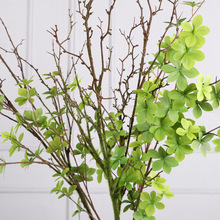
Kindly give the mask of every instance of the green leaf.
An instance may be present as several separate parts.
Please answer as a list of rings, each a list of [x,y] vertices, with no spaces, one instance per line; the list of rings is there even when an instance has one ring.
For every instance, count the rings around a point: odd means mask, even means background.
[[[24,134],[25,133],[21,133],[19,136],[18,141],[21,142],[23,140]]]
[[[153,140],[153,136],[152,133],[151,133],[148,131],[147,131],[141,134],[141,140],[145,142],[145,143],[149,143]]]
[[[188,70],[192,69],[194,67],[195,63],[194,58],[193,60],[194,57],[190,54],[185,54],[183,57],[182,62],[184,67]]]
[[[99,169],[95,172],[97,172],[97,179],[98,183],[101,183],[102,182],[103,170]]]
[[[129,147],[133,148],[136,147],[137,147],[141,144],[137,141],[133,142],[129,145]]]
[[[159,202],[157,202],[156,204],[155,202],[155,207],[160,210],[165,208],[165,205],[163,203]]]
[[[40,118],[42,116],[43,112],[42,108],[38,108],[40,109],[36,109],[34,113],[35,113],[35,115],[36,119]]]
[[[173,157],[167,157],[163,160],[165,160],[165,164],[166,163],[171,167],[175,167],[179,165],[178,161]]]
[[[194,117],[198,119],[199,118],[202,116],[202,112],[201,108],[197,105],[193,108],[193,115],[196,116]]]
[[[188,36],[187,36],[185,40],[187,47],[191,47],[195,45],[197,41],[196,36],[194,35],[190,35]]]
[[[193,29],[189,22],[184,22],[182,23],[181,24],[181,25],[184,31],[192,31]]]
[[[195,50],[191,51],[190,57],[195,60],[198,61],[203,61],[205,58],[205,56],[203,52],[199,50]],[[193,64],[192,68],[194,66]]]
[[[170,65],[164,65],[162,68],[162,70],[166,73],[170,73],[175,71],[176,69],[176,68]]]
[[[9,151],[9,156],[11,157],[15,151],[18,147],[17,145],[12,145]]]
[[[213,109],[210,103],[204,102],[200,102],[199,104],[204,111],[212,111]]]
[[[197,28],[202,24],[203,20],[203,19],[201,15],[198,15],[194,17],[192,22],[194,30],[195,29]]]
[[[161,169],[162,169],[164,162],[163,160],[156,160],[158,161],[154,161],[152,167],[153,171],[157,171]]]
[[[168,115],[170,119],[173,123],[176,123],[178,121],[179,115],[177,111],[173,109],[170,109],[169,113],[168,111]]]
[[[141,199],[145,201],[149,201],[151,198],[149,194],[150,193],[144,192],[142,192],[141,195]]]
[[[192,68],[189,70],[188,70],[184,68],[182,68],[181,71],[186,77],[190,78],[194,78],[199,75],[199,71],[197,69],[193,68]]]
[[[161,140],[165,139],[165,135],[166,135],[164,130],[162,129],[164,128],[158,128],[155,132],[154,136],[155,134],[155,139],[158,141],[163,141]]]
[[[137,124],[137,127],[138,131],[142,131],[140,132],[147,131],[149,129],[149,125],[146,123],[142,123],[144,124]]]
[[[160,107],[156,110],[155,116],[161,118],[165,117],[168,111],[168,108],[166,107],[162,107],[164,106]]]
[[[6,131],[2,133],[1,136],[3,138],[9,138],[10,136],[10,134]]]
[[[0,160],[3,163],[3,165],[0,165],[0,174],[2,174],[5,171],[5,168],[6,168],[6,161],[3,158],[0,158]],[[4,165],[5,164],[5,165]]]
[[[148,149],[147,155],[148,153],[149,157],[154,158],[161,158],[160,154],[155,150],[151,149],[149,151]]]
[[[24,118],[29,121],[34,121],[34,116],[32,111],[30,110],[25,110],[24,113]]]
[[[0,95],[0,112],[3,108],[4,95],[2,95],[4,94]]]
[[[204,142],[208,142],[212,140],[211,139],[215,136],[213,134],[209,134],[207,135],[202,139]]]
[[[20,106],[24,105],[27,101],[28,99],[25,97],[19,97],[15,99],[15,102],[18,102],[19,107]]]
[[[210,29],[208,27],[204,26],[200,26],[196,31],[197,34],[202,35],[207,35],[210,31]]]
[[[18,91],[18,95],[28,98],[28,94],[27,89],[23,88],[19,88]]]
[[[211,151],[211,148],[209,144],[210,143],[204,142],[201,143],[200,151],[204,158],[206,157],[206,155],[207,151]]]
[[[149,204],[145,209],[145,211],[148,216],[152,216],[155,212],[155,208],[153,204]]]

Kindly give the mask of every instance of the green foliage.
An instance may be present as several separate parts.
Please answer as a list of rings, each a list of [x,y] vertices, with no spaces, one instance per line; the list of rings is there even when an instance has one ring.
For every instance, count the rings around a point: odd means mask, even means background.
[[[146,214],[146,212],[142,210],[140,210],[138,211],[133,213],[133,216],[135,220],[155,220],[155,217],[153,216],[148,217]]]
[[[191,148],[194,150],[198,149],[200,145],[200,151],[203,156],[206,157],[206,155],[207,151],[211,151],[211,148],[209,143],[213,137],[215,135],[211,134],[208,134],[204,136],[204,132],[201,131],[200,130],[199,135],[198,139],[193,141],[191,145]]]
[[[173,57],[175,61],[181,61],[184,68],[185,68],[188,70],[190,70],[195,65],[195,61],[200,61],[204,60],[205,56],[203,52],[200,50],[198,50],[200,45],[196,45],[189,47],[186,44],[186,42],[184,38],[180,38],[176,40],[175,41],[171,46],[173,50],[174,49],[176,51]]]
[[[73,213],[72,217],[76,216],[78,213],[78,216],[79,220],[80,220],[80,215],[83,210],[81,207],[82,207],[82,205],[80,199],[81,198],[78,198],[77,203],[77,210]]]
[[[178,90],[173,90],[169,92],[169,97],[174,100],[173,104],[173,108],[175,109],[179,109],[183,107],[184,107],[185,103],[187,107],[193,107],[195,106],[195,102],[197,95],[195,91],[196,87],[196,85],[192,83],[193,84],[189,84],[184,91]]]
[[[167,141],[165,142],[168,147],[167,152],[169,155],[175,154],[175,159],[179,162],[180,162],[185,158],[185,154],[191,154],[193,151],[189,145],[192,141],[187,137],[186,136],[180,137],[176,135],[172,136],[174,137],[168,137]]]
[[[11,157],[17,149],[19,152],[21,148],[20,144],[23,139],[24,135],[24,133],[22,133],[20,134],[18,139],[17,139],[15,131],[13,127],[12,126],[10,133],[7,132],[3,132],[1,135],[2,138],[4,138],[3,143],[9,140],[10,140],[10,141],[12,145],[10,149],[9,150],[9,156]]]
[[[152,97],[152,93],[157,87],[157,85],[150,81],[146,81],[146,83],[145,81],[142,87],[142,89],[137,90],[133,91],[137,94],[139,94],[139,97],[143,97],[148,98]]]
[[[127,199],[122,201],[122,203],[126,204],[128,204],[124,207],[123,212],[125,212],[129,209],[134,211],[134,205],[138,204],[137,203],[137,199],[139,195],[137,191],[133,188],[131,191],[130,190],[127,196]]]
[[[68,85],[68,89],[70,89],[72,93],[75,89],[76,89],[79,83],[81,83],[81,78],[79,81],[78,76],[79,75],[76,75],[72,84]]]
[[[216,87],[212,86],[211,100],[214,102],[212,104],[214,109],[217,109],[219,107],[220,95],[220,82],[217,82],[215,86]]]
[[[180,34],[180,38],[184,38],[186,43],[187,47],[191,47],[196,45],[199,49],[205,42],[205,38],[203,36],[208,34],[210,32],[209,28],[205,26],[201,26],[203,19],[201,15],[198,15],[194,17],[192,21],[192,26],[187,22],[183,22],[181,25],[183,29],[183,30]]]
[[[145,210],[146,213],[148,217],[152,216],[155,212],[155,206],[157,209],[161,209],[165,208],[164,204],[159,201],[161,201],[161,197],[157,196],[156,192],[154,191],[153,190],[150,194],[146,192],[142,192],[141,194],[141,198],[142,200],[139,205],[139,208]]]
[[[202,101],[205,97],[208,100],[212,99],[211,98],[212,86],[211,88],[210,84],[212,81],[211,76],[209,75],[206,76],[205,81],[203,84],[204,77],[201,73],[198,78],[199,81],[196,86],[198,91],[197,96],[198,101]]]
[[[65,149],[64,148],[69,144],[65,141],[62,141],[60,137],[58,136],[56,136],[53,140],[49,142],[49,146],[46,150],[47,153],[53,153],[55,151],[60,155],[61,155],[61,151]]]
[[[49,96],[46,97],[46,99],[52,98],[57,96],[57,89],[54,85],[54,87],[52,87],[49,91],[42,93]]]
[[[138,131],[139,131],[141,136],[140,137],[138,140],[138,141],[131,143],[130,146],[131,147],[141,146],[143,141],[143,143],[150,143],[153,139],[153,134],[149,131],[150,127],[151,126],[147,123],[142,123],[144,124],[137,124],[137,127],[136,127]]]
[[[56,124],[58,123],[52,122],[46,125],[49,127],[47,129],[43,134],[45,137],[47,139],[51,137],[51,138],[55,138],[57,135],[58,133],[61,137],[62,136],[64,135],[63,126],[62,124],[58,124],[60,125]]]
[[[131,167],[126,170],[128,171],[124,172],[123,171],[123,170],[120,166],[117,171],[117,175],[120,176],[120,180],[119,185],[121,187],[125,185],[128,190],[132,190],[132,185],[130,184],[135,183],[141,184],[142,175],[140,174],[145,171],[145,167],[144,169],[143,167],[141,171]]]
[[[34,99],[32,97],[38,94],[36,93],[35,88],[28,89],[24,88],[19,88],[18,91],[19,98],[18,96],[15,100],[15,102],[17,102],[19,106],[20,106],[24,105],[28,100],[31,103],[35,102],[34,101]]]
[[[159,159],[155,161],[154,161],[152,166],[153,170],[153,171],[157,171],[163,169],[164,171],[165,172],[169,174],[171,171],[172,167],[175,167],[179,165],[178,161],[173,157],[171,157],[161,146],[158,151],[152,149],[148,151],[149,156],[154,159]]]
[[[141,152],[141,148],[136,148],[138,149],[133,150],[131,154],[131,157],[130,158],[132,163],[134,163],[135,168],[141,168],[143,166],[143,162],[145,162],[149,160],[149,158],[147,154],[148,153]]]
[[[1,161],[2,165],[0,165],[0,173],[1,175],[4,171],[6,167],[6,161],[2,158],[0,158],[0,163]]]
[[[4,94],[0,95],[0,112],[3,108],[4,95],[2,95]]]
[[[179,36],[179,39],[175,40],[171,45],[172,49],[176,51],[173,56],[174,60],[179,61],[181,61],[184,68],[188,70],[191,70],[195,64],[195,61],[200,61],[204,60],[205,56],[203,52],[199,49],[203,46],[205,42],[205,38],[203,36],[209,33],[209,28],[205,26],[201,26],[203,20],[201,15],[198,15],[193,19],[192,23],[192,27],[189,22],[182,22],[181,25],[183,29]],[[186,83],[184,79],[184,84],[182,88],[183,90],[186,85]]]
[[[183,1],[183,4],[187,5],[193,8],[196,7],[200,7],[202,2],[188,1]]]
[[[172,55],[176,52],[174,51],[176,50],[172,49],[171,45],[174,40],[175,40],[176,36],[176,35],[171,36],[173,37],[167,36],[164,38],[164,42],[161,43],[161,48],[167,49],[166,50],[166,56],[167,60],[169,60],[174,56]],[[176,24],[172,24],[175,26],[176,26]]]
[[[23,115],[24,119],[31,122],[30,124],[35,126],[40,127],[44,125],[45,125],[47,118],[46,116],[42,116],[43,112],[42,108],[38,108],[40,109],[36,109],[34,112],[31,110],[25,110]]]
[[[177,86],[181,91],[185,90],[188,85],[188,83],[186,77],[191,78],[193,78],[199,75],[199,71],[194,68],[193,67],[189,70],[183,67],[182,63],[179,61],[171,60],[171,63],[174,65],[168,65],[168,64],[163,66],[162,69],[165,73],[169,73],[169,75],[167,79],[167,82],[176,82]]]
[[[112,165],[111,165],[113,170],[115,170],[120,164],[124,164],[126,163],[128,158],[124,156],[126,151],[126,147],[125,146],[121,147],[117,146],[116,145],[115,152],[112,153],[112,157],[111,158]]]
[[[79,143],[76,145],[76,150],[73,151],[74,155],[81,155],[82,160],[86,155],[87,151],[85,146],[83,144]]]
[[[24,168],[29,166],[30,165],[31,165],[35,158],[31,156],[33,155],[29,154],[27,153],[29,152],[25,151],[24,157],[25,158],[21,160],[21,167]]]
[[[76,185],[72,185],[68,187],[70,188],[64,187],[63,188],[64,181],[62,180],[63,181],[58,181],[56,187],[51,190],[51,194],[52,193],[56,192],[54,193],[58,194],[60,193],[61,195],[57,198],[59,199],[65,196],[69,196],[68,197],[72,196],[73,192],[76,190],[77,186]]]
[[[20,83],[15,84],[18,85],[29,86],[31,82],[35,81],[33,80],[34,76],[33,76],[29,79],[25,79],[25,78],[20,80]]]
[[[152,171],[151,170],[150,177],[150,178],[148,182],[147,181],[147,185],[151,185],[152,187],[153,188],[158,190],[159,192],[163,192],[165,189],[165,185],[163,184],[167,181],[166,180],[165,178],[162,178],[154,172]]]
[[[79,182],[81,182],[85,180],[88,181],[92,181],[93,179],[93,175],[96,171],[96,169],[92,167],[91,168],[87,165],[84,163],[81,164],[77,167],[71,167],[70,172],[73,173],[75,179]]]
[[[171,126],[173,125],[173,122],[168,118],[170,117],[166,117],[161,119],[160,118],[156,118],[153,124],[155,125],[151,126],[150,131],[150,132],[154,134],[154,136],[157,141],[161,141],[164,140],[164,139],[166,135],[168,136],[172,136],[174,133],[174,131]]]
[[[170,91],[166,90],[162,93],[160,93],[162,97],[159,98],[159,99],[161,102],[155,114],[157,117],[162,118],[166,116],[168,114],[169,119],[174,123],[176,123],[178,121],[179,117],[179,112],[184,113],[182,112],[187,112],[187,109],[184,105],[183,107],[178,109],[174,108],[174,104],[173,106],[174,101],[169,97],[169,92]]]
[[[211,105],[212,104],[210,104],[207,102],[201,102],[197,101],[196,100],[195,105],[193,109],[193,114],[195,118],[198,118],[202,116],[202,110],[207,111],[212,111],[213,109]]]
[[[216,145],[215,150],[215,152],[220,152],[220,138],[216,138],[218,139],[214,139],[212,142]],[[217,133],[217,136],[220,137],[220,128]]]
[[[57,68],[55,71],[45,74],[48,84],[38,75],[46,89],[41,93],[46,96],[42,97],[30,85],[33,81],[33,77],[26,79],[15,76],[18,87],[18,96],[14,102],[21,106],[28,102],[31,108],[24,110],[23,115],[13,104],[2,91],[0,97],[0,111],[11,111],[10,119],[17,123],[16,128],[12,127],[10,132],[5,131],[1,135],[3,142],[10,141],[9,155],[11,156],[21,149],[25,150],[24,157],[19,163],[23,168],[35,163],[45,164],[54,170],[57,184],[50,192],[58,194],[60,199],[65,196],[71,199],[75,190],[80,195],[76,203],[77,208],[73,215],[79,214],[83,211],[89,215],[91,219],[99,219],[89,194],[88,182],[93,181],[94,175],[99,183],[107,181],[116,220],[120,219],[121,204],[125,204],[123,212],[132,211],[134,220],[155,220],[154,214],[156,209],[162,209],[166,206],[160,201],[165,197],[169,199],[174,196],[169,185],[165,185],[166,179],[162,177],[163,173],[169,174],[187,155],[199,148],[204,158],[210,149],[210,142],[214,136],[216,128],[206,133],[205,127],[195,125],[196,122],[185,113],[192,111],[195,118],[201,117],[203,111],[213,111],[213,108],[218,108],[220,99],[220,83],[217,79],[213,83],[210,74],[205,77],[195,68],[195,61],[202,61],[205,57],[204,53],[200,50],[205,42],[204,36],[210,32],[209,28],[202,25],[203,19],[201,15],[197,15],[190,22],[185,18],[171,19],[161,39],[158,44],[159,50],[153,53],[154,58],[150,62],[145,61],[146,50],[142,51],[140,65],[136,68],[136,56],[134,52],[138,45],[134,45],[130,36],[126,37],[126,41],[130,49],[125,60],[120,60],[122,65],[117,89],[113,90],[114,98],[105,97],[102,77],[110,67],[111,55],[106,65],[105,55],[101,53],[102,63],[102,70],[100,75],[95,73],[96,63],[92,61],[92,54],[89,50],[89,63],[83,51],[90,48],[90,36],[85,47],[73,60],[72,68],[65,77],[60,66],[60,58],[63,52],[74,57],[72,53],[63,50],[62,46],[65,41],[60,43],[54,28],[55,37],[61,51],[59,55],[54,54]],[[17,132],[22,127],[40,142],[38,149],[33,149],[23,145],[24,133]],[[82,69],[78,64],[83,65],[90,75],[88,87],[81,85],[77,72]],[[217,133],[218,137],[212,141],[216,145],[215,151],[220,153],[220,129]],[[124,69],[127,57],[132,59],[132,69],[128,71]],[[200,3],[189,1],[182,2],[192,7],[199,7]],[[113,110],[106,105],[105,99],[112,99]],[[0,174],[8,163],[0,158],[2,162],[0,166]],[[176,31],[171,37],[166,35],[172,30],[167,30],[174,26]],[[106,36],[112,32],[110,30],[100,38],[102,44]],[[148,33],[145,34],[143,49],[147,44]],[[188,82],[198,76],[198,84]],[[86,7],[88,18],[90,15],[90,7]],[[130,33],[135,29],[144,26],[138,25],[133,27]],[[92,167],[90,161],[95,162],[97,167]],[[135,87],[131,86],[135,79],[137,83]],[[173,17],[176,9],[174,3]],[[36,95],[37,102],[33,102]],[[41,153],[46,150],[45,156]],[[87,34],[91,31],[89,27]],[[48,105],[49,101],[53,106]],[[107,11],[110,17],[111,13]]]
[[[137,103],[138,102],[136,110],[137,114],[137,120],[139,124],[141,124],[146,121],[149,123],[153,123],[154,119],[154,113],[156,112],[157,106],[154,102],[154,98],[153,97],[147,98],[142,96],[140,97],[139,95]]]
[[[198,133],[200,130],[201,129],[197,126],[193,124],[191,120],[189,120],[182,118],[181,121],[182,128],[178,128],[176,131],[177,134],[181,136],[185,136],[191,140],[195,139],[197,138],[195,134],[199,134]]]

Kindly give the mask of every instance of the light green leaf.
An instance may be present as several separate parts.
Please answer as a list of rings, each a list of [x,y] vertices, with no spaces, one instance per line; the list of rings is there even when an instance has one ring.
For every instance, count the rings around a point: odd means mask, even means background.
[[[187,47],[191,47],[196,44],[197,40],[196,41],[196,36],[192,34],[188,36],[188,38],[187,36],[185,40]]]
[[[179,115],[177,111],[173,109],[170,109],[169,113],[168,111],[168,115],[170,119],[173,123],[176,123],[179,117]]]
[[[182,22],[181,25],[184,31],[192,31],[193,29],[189,22]]]
[[[18,95],[28,98],[28,94],[27,89],[23,88],[19,88],[18,91]]]
[[[194,17],[192,22],[194,30],[195,29],[197,28],[202,24],[203,20],[203,19],[201,15],[198,15]]]
[[[146,214],[150,217],[151,216],[155,213],[155,208],[153,204],[149,204],[145,209]]]
[[[165,208],[165,205],[163,203],[159,202],[157,202],[156,204],[155,202],[155,207],[160,210]]]
[[[203,61],[205,58],[205,56],[203,52],[199,50],[194,50],[192,51],[191,52],[190,57],[197,61]]]
[[[191,145],[191,147],[193,150],[197,150],[200,144],[201,143],[197,140],[194,140]]]
[[[153,171],[157,171],[161,169],[162,169],[164,161],[162,160],[156,160],[158,161],[154,161],[152,167]]]
[[[201,27],[197,28],[196,33],[200,35],[207,35],[210,31],[210,29],[208,27],[204,26],[199,26]]]
[[[176,68],[170,65],[164,65],[162,68],[162,70],[166,73],[170,73],[175,71],[176,69]]]
[[[4,95],[2,95],[4,94],[0,95],[0,112],[3,108]]]
[[[148,131],[147,131],[142,134],[141,135],[141,140],[145,142],[146,143],[150,143],[151,142],[153,138],[153,134]]]
[[[202,112],[201,108],[197,105],[196,105],[193,110],[193,115],[196,116],[194,117],[198,119],[199,118],[202,116]]]
[[[188,70],[192,69],[195,64],[195,62],[192,56],[190,55],[192,54],[185,54],[183,57],[183,58],[182,62],[184,67]]]

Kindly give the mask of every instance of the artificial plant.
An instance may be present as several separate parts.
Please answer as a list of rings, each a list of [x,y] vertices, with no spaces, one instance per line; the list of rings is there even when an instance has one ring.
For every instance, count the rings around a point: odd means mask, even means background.
[[[205,56],[201,49],[205,42],[205,36],[210,32],[209,28],[203,25],[203,17],[196,14],[205,1],[199,3],[187,1],[171,0],[147,1],[135,0],[140,11],[140,18],[133,23],[128,33],[121,31],[122,36],[127,44],[125,57],[119,58],[121,68],[113,69],[111,64],[114,53],[114,47],[104,47],[108,37],[114,34],[111,23],[114,10],[117,6],[117,0],[113,0],[111,5],[106,11],[106,23],[100,19],[96,28],[100,31],[98,44],[93,44],[93,26],[90,26],[90,20],[93,15],[93,0],[77,1],[78,7],[76,11],[81,17],[85,41],[80,52],[69,51],[66,46],[67,42],[71,40],[71,33],[77,23],[73,23],[70,13],[70,31],[66,39],[60,39],[57,25],[48,32],[55,39],[51,53],[57,68],[48,73],[41,74],[38,69],[21,56],[19,52],[20,44],[16,47],[3,20],[1,22],[13,49],[1,48],[0,59],[15,83],[18,93],[14,98],[9,98],[7,89],[4,85],[4,78],[0,82],[0,115],[14,123],[10,131],[6,131],[1,134],[3,142],[9,142],[11,146],[9,150],[12,162],[1,159],[0,172],[2,173],[8,164],[20,164],[22,168],[35,164],[44,164],[54,171],[55,187],[50,191],[58,194],[59,198],[67,197],[76,204],[76,211],[73,215],[84,211],[90,220],[101,219],[90,194],[89,183],[97,179],[98,183],[107,182],[115,220],[119,220],[123,212],[132,211],[131,219],[140,220],[155,220],[154,214],[157,209],[164,209],[164,198],[170,198],[174,196],[163,177],[164,172],[168,174],[179,166],[186,156],[199,148],[204,158],[210,149],[211,139],[216,146],[215,151],[220,152],[220,126],[207,131],[205,126],[197,124],[195,119],[201,117],[203,111],[210,111],[219,107],[220,93],[220,84],[218,80],[212,81],[211,75],[204,76],[195,68],[198,62],[204,60]],[[162,35],[158,42],[156,51],[150,51],[155,55],[149,60],[148,42],[150,38],[152,22],[162,12],[163,4],[168,4],[171,10]],[[16,56],[20,72],[20,76],[12,70],[4,57],[4,53],[9,53]],[[109,97],[104,93],[106,82],[105,76],[110,74],[118,76],[118,81],[107,89],[112,89],[112,93]],[[72,60],[71,68],[64,74],[61,62],[63,55],[69,55]],[[187,17],[179,16],[178,7],[182,3],[191,7],[191,14]],[[40,143],[36,148],[31,147],[24,144],[27,132]],[[24,153],[24,159],[20,161],[13,161],[13,155],[21,149]],[[29,66],[32,70],[33,76],[26,78],[23,65]],[[136,44],[133,37],[140,33],[142,41]],[[39,79],[44,88],[35,86],[35,78]],[[83,80],[89,76],[91,80],[88,85],[83,85]],[[98,52],[100,56],[100,61],[94,61],[94,54]],[[79,201],[75,200],[71,197],[75,192],[79,195]],[[189,117],[187,113],[192,110],[194,117]],[[25,105],[25,109],[18,108]]]

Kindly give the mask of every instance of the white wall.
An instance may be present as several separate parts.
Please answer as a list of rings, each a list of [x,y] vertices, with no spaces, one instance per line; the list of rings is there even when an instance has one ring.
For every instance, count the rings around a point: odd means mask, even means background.
[[[169,200],[165,200],[166,208],[156,214],[157,220],[183,220],[187,219],[204,220],[209,219],[216,220],[220,219],[219,205],[220,201],[220,155],[216,154],[211,151],[204,160],[198,152],[187,157],[167,178],[172,191],[175,193],[175,197]],[[28,170],[24,170],[17,166],[7,166],[5,175],[0,175],[0,220],[35,220],[39,219],[46,220],[66,220],[71,219],[72,205],[68,200],[64,199],[58,200],[56,195],[49,195],[51,187],[55,185],[51,171],[46,167],[33,165]],[[22,52],[27,59],[32,62],[39,68],[40,72],[45,73],[53,69],[52,59],[46,52],[51,50],[51,36],[45,31],[57,24],[63,34],[67,33],[68,29],[68,8],[74,9],[74,0],[36,0],[0,0],[0,16],[7,25],[10,33],[17,44],[21,39],[26,39],[23,45]],[[219,22],[220,18],[219,12],[220,2],[216,0],[206,2],[200,13],[203,15],[205,24],[210,27],[211,32],[207,37],[207,42],[203,50],[206,55],[206,60],[197,66],[200,71],[205,74],[210,74],[214,77],[219,75],[218,71],[220,46],[219,42],[220,26]],[[129,0],[120,0],[118,3],[119,9],[114,12],[113,25],[114,30],[118,30],[121,24],[126,29],[132,19],[131,13],[136,13],[136,9],[133,5],[135,1]],[[108,211],[111,204],[106,193],[106,188],[102,185],[94,185],[91,190],[92,194],[100,212],[103,220],[113,220],[112,213]],[[220,123],[220,111],[216,111],[208,116],[204,115],[199,121],[200,124],[204,123],[210,128]],[[117,66],[117,56],[123,54],[122,43],[119,35],[115,35],[108,41],[115,46],[116,50],[114,58],[113,68]],[[68,47],[77,51],[82,38],[79,34],[80,26],[78,26],[72,42]],[[0,155],[7,159],[8,157],[8,144],[0,144]],[[0,46],[8,46],[2,27],[0,27]],[[103,8],[109,4],[108,0],[95,1],[97,8]],[[6,121],[1,119],[0,128],[0,132],[10,128],[10,126]],[[8,76],[4,68],[0,63],[0,75]],[[11,96],[15,91],[10,86],[10,82],[6,82]],[[110,82],[114,85],[114,77],[105,79],[106,83]],[[25,66],[27,75],[30,75],[31,70]],[[15,62],[9,58],[9,62],[16,68]],[[122,219],[132,219],[130,215],[125,215]],[[14,158],[20,159],[21,154],[17,154]],[[68,68],[68,59],[63,62]],[[105,13],[100,11],[100,18]],[[154,30],[156,35],[159,28]],[[28,143],[33,144],[31,138]],[[85,220],[88,218],[84,217],[81,219]]]

